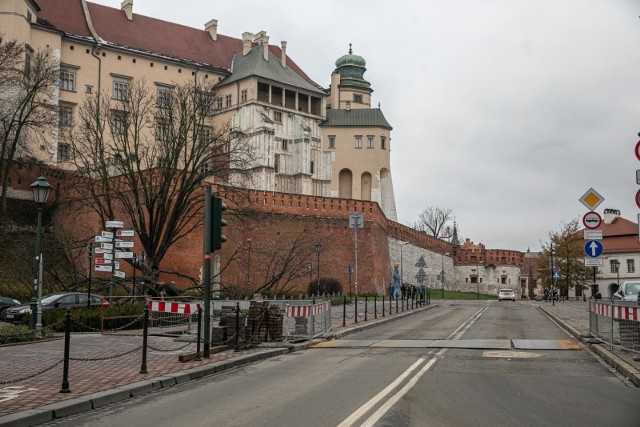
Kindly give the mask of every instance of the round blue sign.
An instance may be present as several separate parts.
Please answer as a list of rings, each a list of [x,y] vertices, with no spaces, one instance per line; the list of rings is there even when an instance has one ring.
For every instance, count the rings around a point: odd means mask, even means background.
[[[602,245],[599,241],[595,240],[588,240],[584,246],[584,250],[587,256],[592,257],[597,257],[601,255],[603,250],[603,246]]]

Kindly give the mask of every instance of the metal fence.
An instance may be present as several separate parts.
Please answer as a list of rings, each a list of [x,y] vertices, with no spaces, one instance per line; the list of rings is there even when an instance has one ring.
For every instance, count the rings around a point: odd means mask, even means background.
[[[284,312],[283,326],[285,339],[291,341],[306,339],[311,339],[324,333],[331,329],[331,302],[329,301],[314,303],[310,301],[286,301]],[[269,301],[270,305],[273,302]]]
[[[589,325],[591,335],[602,342],[608,344],[610,350],[616,347],[630,351],[640,353],[640,307],[636,302],[622,301],[615,301],[591,301],[589,312]]]

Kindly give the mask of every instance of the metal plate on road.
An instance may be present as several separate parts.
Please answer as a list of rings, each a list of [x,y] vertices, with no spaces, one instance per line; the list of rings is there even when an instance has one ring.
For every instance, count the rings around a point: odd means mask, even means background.
[[[514,339],[512,341],[515,349],[538,350],[580,350],[580,347],[574,342],[570,340],[526,340]]]
[[[454,348],[477,349],[498,349],[511,350],[511,340],[495,339],[470,339],[464,340],[434,340],[427,346],[430,348]]]
[[[530,358],[540,357],[541,354],[532,353],[517,351],[487,351],[483,353],[483,357],[488,358]]]
[[[373,344],[381,340],[332,340],[328,341],[314,345],[313,348],[355,348],[368,347]]]
[[[427,348],[434,340],[382,340],[370,346],[374,347],[391,348]]]

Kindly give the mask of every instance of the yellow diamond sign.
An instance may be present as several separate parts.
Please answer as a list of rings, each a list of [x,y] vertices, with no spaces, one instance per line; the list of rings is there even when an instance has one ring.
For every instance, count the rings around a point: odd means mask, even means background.
[[[604,200],[604,199],[597,191],[591,188],[578,200],[591,211],[595,210]]]

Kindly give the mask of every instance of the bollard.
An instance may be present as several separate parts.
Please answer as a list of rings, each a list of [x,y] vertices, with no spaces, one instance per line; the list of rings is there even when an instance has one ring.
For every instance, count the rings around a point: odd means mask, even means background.
[[[234,352],[239,352],[240,350],[239,342],[240,328],[240,311],[239,302],[237,302],[236,305],[236,309],[235,328],[236,326],[235,335],[235,345]]]
[[[377,319],[377,295],[374,295],[374,319]]]
[[[355,297],[354,312],[354,316],[355,322],[357,325],[358,321],[358,313],[357,309],[358,307],[357,294]]]
[[[411,301],[411,309],[415,308],[414,307],[414,294],[412,293],[410,297]]]
[[[365,304],[364,319],[365,323],[367,321],[368,309],[368,298],[369,297],[365,296]]]
[[[143,324],[143,338],[142,357],[142,361],[140,371],[140,373],[148,373],[147,366],[147,354],[148,332],[149,312],[149,308],[150,307],[146,306],[144,311]]]
[[[385,317],[385,298],[383,294],[382,299],[382,317]]]
[[[396,308],[396,313],[397,315],[399,311],[398,300],[399,298],[395,298]]]
[[[264,307],[265,315],[265,342],[268,342],[269,340],[269,306],[267,302]]]
[[[197,336],[196,355],[194,360],[197,361],[201,361],[200,351],[200,347],[202,328],[202,307],[198,308],[198,321]]]
[[[342,326],[345,327],[346,325],[346,296],[344,296],[343,299],[343,321]]]
[[[60,393],[70,393],[68,377],[69,365],[70,340],[71,322],[71,310],[67,308],[65,319],[65,337],[64,350],[63,373],[63,378]]]

